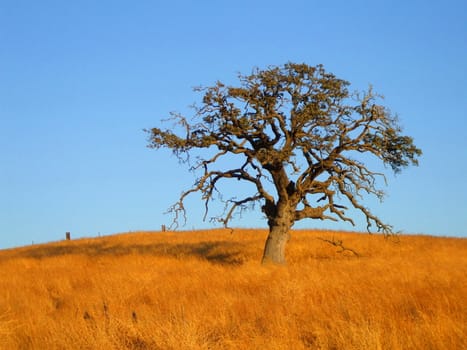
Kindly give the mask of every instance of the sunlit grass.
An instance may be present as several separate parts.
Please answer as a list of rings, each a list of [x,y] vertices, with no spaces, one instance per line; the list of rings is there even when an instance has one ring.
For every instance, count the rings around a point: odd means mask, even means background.
[[[261,267],[260,262],[267,231],[241,229],[232,234],[227,230],[216,230],[174,233],[132,233],[99,238],[67,241],[0,251],[0,349],[461,349],[466,348],[467,324],[467,239],[403,236],[398,243],[376,235],[323,231],[294,231],[287,251],[288,263],[286,267]],[[358,252],[359,258],[348,251],[343,251],[317,238],[343,240],[345,245]]]

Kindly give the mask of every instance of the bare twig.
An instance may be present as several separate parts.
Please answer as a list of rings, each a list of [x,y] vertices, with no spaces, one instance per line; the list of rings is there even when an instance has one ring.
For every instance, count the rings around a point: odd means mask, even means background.
[[[350,248],[344,246],[342,240],[336,240],[333,236],[332,240],[320,237],[319,237],[316,239],[318,239],[325,242],[330,244],[341,249],[338,253],[341,253],[345,251],[348,251],[355,255],[356,257],[360,257],[360,254],[354,250]]]

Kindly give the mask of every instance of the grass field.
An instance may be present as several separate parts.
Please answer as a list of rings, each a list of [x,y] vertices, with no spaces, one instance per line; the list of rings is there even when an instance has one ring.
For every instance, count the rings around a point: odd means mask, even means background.
[[[74,240],[0,251],[0,349],[303,349],[467,349],[467,239],[420,236],[402,236],[398,242],[376,235],[323,231],[293,231],[287,251],[288,265],[284,267],[261,267],[260,260],[267,231],[242,229],[231,234],[229,230],[216,230],[172,233],[130,233],[92,239]],[[359,253],[358,257],[348,251],[343,251],[317,238],[343,240],[345,245]]]

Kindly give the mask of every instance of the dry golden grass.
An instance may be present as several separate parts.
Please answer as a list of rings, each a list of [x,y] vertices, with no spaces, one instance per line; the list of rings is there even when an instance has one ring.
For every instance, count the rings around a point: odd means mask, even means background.
[[[232,234],[225,230],[212,230],[203,232],[163,233],[133,233],[100,238],[61,242],[0,251],[0,349],[296,349],[467,349],[467,239],[403,236],[397,244],[375,235],[318,231],[295,231],[288,247],[288,267],[262,267],[259,263],[267,231],[261,230],[237,230]],[[316,238],[341,239],[362,256],[356,257]]]

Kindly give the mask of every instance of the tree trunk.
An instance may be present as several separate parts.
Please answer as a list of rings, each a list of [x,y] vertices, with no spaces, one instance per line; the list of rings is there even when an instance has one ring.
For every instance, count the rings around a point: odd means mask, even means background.
[[[286,245],[290,238],[289,229],[291,228],[287,225],[271,225],[268,237],[265,246],[262,261],[262,265],[273,263],[271,264],[276,264],[285,265],[286,262],[285,257],[285,251]]]

